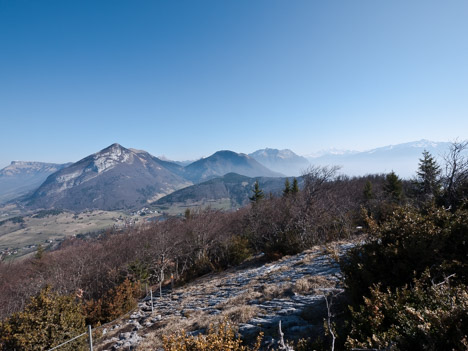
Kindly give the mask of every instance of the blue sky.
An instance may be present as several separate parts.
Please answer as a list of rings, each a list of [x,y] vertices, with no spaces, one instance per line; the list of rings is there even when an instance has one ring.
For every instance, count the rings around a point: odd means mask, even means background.
[[[216,0],[126,1],[0,0],[0,168],[14,160],[31,160],[53,162],[76,161],[115,142],[177,160],[194,159],[224,149],[248,153],[264,147],[289,148],[300,154],[333,147],[359,150],[422,139],[441,141],[468,138],[468,2],[464,0],[433,1],[429,0],[290,0]]]

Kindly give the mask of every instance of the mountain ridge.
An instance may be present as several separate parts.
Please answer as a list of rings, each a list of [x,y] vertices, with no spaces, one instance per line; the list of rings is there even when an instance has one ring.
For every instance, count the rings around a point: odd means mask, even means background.
[[[25,196],[28,192],[33,191],[44,182],[49,175],[71,164],[69,163],[62,164],[31,161],[13,161],[7,166],[0,170],[0,203],[9,201],[21,196]]]
[[[270,148],[264,148],[266,149],[261,149],[249,154],[252,157],[260,163],[272,170],[289,176],[297,176],[302,174],[306,170],[309,165],[309,161],[304,157],[298,155],[289,149],[282,149],[282,150]]]
[[[186,180],[172,171],[166,161],[161,161],[144,151],[133,151],[115,143],[100,151],[88,156],[69,166],[49,176],[46,180],[27,200],[28,206],[49,208],[58,207],[73,210],[96,209],[104,209],[108,210],[129,208],[142,205],[151,199],[165,195],[179,188],[190,185]],[[174,165],[174,170],[179,166]]]
[[[220,150],[208,157],[196,161],[186,166],[184,169],[185,174],[187,178],[195,183],[197,183],[224,175],[232,172],[244,175],[250,177],[262,176],[277,177],[283,176],[281,173],[274,172],[261,164],[253,158],[248,155],[227,150]]]

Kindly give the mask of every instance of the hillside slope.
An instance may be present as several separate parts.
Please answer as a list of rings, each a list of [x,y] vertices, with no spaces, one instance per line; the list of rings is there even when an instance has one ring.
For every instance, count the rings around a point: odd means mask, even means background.
[[[231,208],[240,207],[249,203],[249,197],[252,196],[252,190],[255,182],[258,180],[261,189],[267,194],[271,193],[276,195],[281,193],[284,187],[285,178],[273,178],[267,177],[253,178],[233,173],[229,173],[221,177],[216,178],[178,190],[156,201],[153,205],[161,205],[179,203],[186,205],[203,201],[215,201],[223,199],[229,199],[231,203]]]
[[[223,150],[224,151],[219,151],[208,157],[196,161],[185,167],[185,176],[190,180],[196,183],[222,176],[228,173],[235,173],[250,177],[279,177],[283,175],[276,172],[274,172],[262,165],[250,156],[243,154],[239,154],[231,151]]]
[[[113,144],[107,148],[85,158],[51,175],[47,179],[27,200],[28,206],[35,208],[60,208],[72,210],[98,209],[109,210],[122,209],[140,207],[147,203],[180,188],[190,185],[190,183],[176,173],[181,167],[177,165],[170,165],[167,161],[162,161],[144,151],[132,151],[117,144]]]
[[[228,270],[224,272],[204,276],[185,286],[172,290],[168,288],[164,289],[162,298],[156,290],[153,294],[153,313],[151,306],[151,299],[148,297],[139,302],[137,309],[131,312],[112,326],[106,326],[106,333],[99,343],[103,350],[138,346],[138,350],[158,350],[162,343],[162,336],[177,331],[184,330],[193,334],[206,331],[210,323],[218,324],[226,317],[239,327],[239,331],[243,339],[248,341],[254,339],[259,332],[264,332],[263,346],[274,345],[278,337],[278,326],[280,319],[286,339],[297,339],[305,337],[323,336],[323,319],[326,315],[326,308],[323,294],[341,291],[339,279],[339,267],[325,252],[323,247],[317,246],[300,254],[287,257],[272,263]],[[336,246],[337,252],[343,253],[354,244],[342,244]]]

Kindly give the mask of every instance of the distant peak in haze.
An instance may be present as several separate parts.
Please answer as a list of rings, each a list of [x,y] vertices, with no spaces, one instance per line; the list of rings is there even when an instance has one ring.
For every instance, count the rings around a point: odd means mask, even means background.
[[[245,156],[251,158],[247,155],[242,153],[237,153],[233,151],[229,150],[220,150],[216,152],[211,156],[210,157],[216,156],[227,157],[234,157],[236,158],[240,156],[243,157]]]
[[[405,178],[409,178],[413,176],[417,170],[418,164],[424,150],[429,151],[440,163],[443,159],[443,155],[449,150],[451,142],[436,142],[425,139],[420,140],[392,145],[384,146],[361,152],[347,152],[337,153],[331,152],[325,153],[320,156],[312,157],[308,160],[315,165],[323,166],[330,165],[338,165],[342,167],[341,172],[344,174],[353,176],[358,175],[381,173],[387,173],[393,170],[400,176]]]
[[[324,149],[310,153],[304,156],[304,157],[309,158],[317,158],[326,155],[350,155],[355,154],[360,152],[355,150],[351,150],[332,148],[327,148],[329,149]]]
[[[264,148],[266,149],[261,149],[254,152],[249,155],[264,166],[273,170],[289,176],[296,176],[301,174],[309,165],[309,163],[307,159],[294,153],[294,152],[289,149],[281,149],[283,150],[268,148]]]
[[[392,150],[413,149],[426,149],[429,151],[442,147],[443,148],[447,148],[450,143],[448,142],[436,142],[425,139],[420,139],[422,140],[417,141],[385,146],[372,149],[364,152],[370,153],[374,153],[386,150]]]
[[[11,161],[10,165],[0,170],[0,175],[9,176],[17,174],[34,173],[42,172],[43,173],[52,173],[64,167],[66,164],[47,163],[43,162],[27,161]]]
[[[301,157],[299,156],[289,149],[284,149],[264,148],[266,149],[261,149],[254,152],[250,154],[250,156],[257,157],[263,156],[265,157],[269,157],[284,158],[282,159],[288,158]]]
[[[185,173],[188,178],[189,179],[195,182],[199,182],[221,176],[232,172],[251,177],[261,176],[274,177],[282,176],[281,174],[274,172],[258,162],[253,158],[245,154],[235,152],[228,150],[221,150],[216,152],[212,155],[194,162],[186,167],[185,168]]]

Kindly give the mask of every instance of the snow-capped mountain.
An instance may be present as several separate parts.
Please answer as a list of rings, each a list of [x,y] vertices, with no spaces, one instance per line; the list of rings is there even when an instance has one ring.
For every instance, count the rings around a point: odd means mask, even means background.
[[[340,149],[334,148],[330,148],[328,149],[324,149],[304,155],[303,157],[307,159],[311,159],[316,158],[327,155],[350,155],[354,154],[359,153],[359,151]]]
[[[373,173],[387,173],[393,171],[401,177],[409,178],[415,175],[423,151],[426,150],[432,154],[440,164],[443,160],[443,156],[448,150],[451,142],[436,142],[423,139],[418,141],[386,146],[373,149],[361,152],[344,152],[340,154],[332,153],[324,154],[318,157],[308,157],[309,161],[314,165],[338,165],[342,167],[340,172],[347,175],[363,175]]]
[[[273,170],[289,176],[297,176],[301,174],[309,165],[309,161],[304,157],[300,156],[296,154],[292,151],[288,149],[279,150],[277,149],[266,148],[253,152],[248,155],[252,157],[260,163],[269,168]]]

